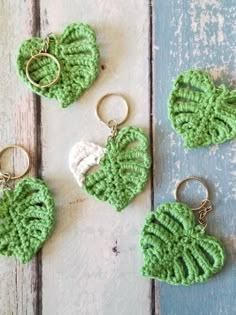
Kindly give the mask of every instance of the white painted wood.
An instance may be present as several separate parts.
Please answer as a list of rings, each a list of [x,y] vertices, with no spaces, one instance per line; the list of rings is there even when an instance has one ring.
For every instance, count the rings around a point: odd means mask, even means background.
[[[57,206],[56,213],[57,223],[54,233],[43,249],[43,315],[65,314],[72,315],[144,315],[149,314],[150,303],[149,294],[149,281],[142,278],[139,272],[142,262],[139,244],[139,237],[144,218],[150,210],[150,191],[149,187],[126,209],[121,213],[117,213],[110,205],[94,200],[79,188],[68,167],[68,154],[73,145],[80,140],[89,141],[104,146],[109,131],[97,119],[94,112],[97,100],[107,92],[125,93],[131,106],[131,113],[128,121],[125,125],[131,124],[149,130],[149,11],[148,2],[144,0],[136,1],[119,0],[115,1],[97,0],[77,1],[69,2],[65,0],[55,1],[41,0],[41,27],[42,36],[50,32],[62,32],[66,25],[75,21],[85,21],[95,28],[105,70],[101,70],[99,78],[90,90],[78,102],[66,109],[61,109],[56,101],[42,99],[43,175],[52,187]]]
[[[31,0],[17,2],[9,1],[0,1],[0,51],[1,55],[0,66],[0,136],[0,147],[10,144],[18,143],[22,145],[31,152],[31,157],[35,161],[34,155],[36,146],[35,137],[35,116],[34,99],[31,92],[20,81],[17,75],[15,66],[18,47],[23,40],[31,36],[34,31],[35,27],[32,23],[33,19],[34,6]],[[34,314],[37,302],[36,265],[34,260],[30,263],[23,265],[14,260],[16,259],[0,256],[0,315],[15,315]],[[13,158],[9,159],[7,164],[3,164],[11,171],[12,167],[21,169],[24,162],[17,153]],[[34,174],[34,165],[31,169],[31,174]]]

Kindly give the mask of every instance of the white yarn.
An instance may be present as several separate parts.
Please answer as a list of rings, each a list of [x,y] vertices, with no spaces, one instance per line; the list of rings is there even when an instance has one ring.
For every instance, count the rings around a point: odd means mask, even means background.
[[[83,185],[83,181],[88,170],[93,166],[98,165],[102,157],[104,156],[106,149],[101,147],[100,146],[93,143],[81,141],[73,146],[69,154],[69,166],[71,171],[75,177],[80,187]]]

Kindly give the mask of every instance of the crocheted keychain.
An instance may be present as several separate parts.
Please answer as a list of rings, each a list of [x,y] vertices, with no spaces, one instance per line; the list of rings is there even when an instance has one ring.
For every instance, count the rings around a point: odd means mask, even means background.
[[[1,193],[0,202],[0,254],[6,256],[12,256],[14,257],[23,263],[27,263],[36,254],[43,244],[48,238],[52,231],[54,223],[54,200],[44,181],[34,178],[25,178],[16,184],[14,189],[10,188],[10,181],[22,178],[29,170],[30,166],[30,161],[28,153],[21,147],[17,145],[11,145],[4,148],[0,151],[0,159],[5,151],[15,149],[21,150],[25,155],[27,159],[27,166],[24,172],[19,175],[13,175],[0,171],[0,189]]]
[[[67,26],[61,35],[49,34],[45,39],[39,38],[32,38],[25,41],[20,47],[17,59],[17,68],[20,78],[36,93],[42,96],[58,100],[61,106],[65,108],[79,98],[85,90],[90,87],[97,77],[99,70],[99,59],[100,59],[98,47],[96,41],[96,35],[94,31],[89,25],[81,23],[74,23]]]
[[[111,134],[108,138],[106,148],[101,147],[94,143],[82,141],[74,145],[69,154],[69,166],[79,185],[89,194],[95,197],[99,200],[106,201],[119,211],[127,207],[134,197],[143,190],[148,179],[149,171],[151,163],[151,158],[149,152],[149,141],[144,131],[139,128],[130,126],[120,129],[117,127],[125,122],[128,116],[128,103],[122,95],[116,94],[107,94],[99,100],[96,108],[96,112],[98,119],[111,129]],[[119,122],[113,119],[107,122],[100,116],[100,109],[101,105],[105,99],[112,96],[119,97],[124,103],[126,107],[126,114],[123,120]],[[99,165],[100,169],[90,174],[86,174],[93,165]],[[138,146],[130,147],[133,144],[138,142]]]
[[[177,202],[166,203],[159,206],[156,211],[150,213],[145,221],[141,236],[141,246],[144,256],[144,264],[142,270],[143,276],[154,278],[175,285],[187,285],[204,282],[221,270],[225,262],[225,253],[220,241],[213,237],[204,233],[207,226],[205,219],[206,214],[214,209],[209,197],[209,192],[206,183],[201,179],[197,177],[188,177],[179,183],[176,189],[176,198]],[[180,186],[189,180],[196,180],[201,182],[204,186],[207,192],[206,197],[198,208],[192,209],[179,201],[178,192]],[[193,211],[199,211],[199,224],[195,224],[195,218]]]
[[[219,144],[232,139],[236,137],[236,109],[235,105],[236,101],[236,90],[229,91],[225,85],[215,86],[208,74],[202,71],[196,70],[189,70],[179,75],[174,84],[174,87],[170,95],[169,102],[169,117],[172,123],[173,128],[184,138],[184,144],[186,148],[193,148],[211,145],[212,144]]]

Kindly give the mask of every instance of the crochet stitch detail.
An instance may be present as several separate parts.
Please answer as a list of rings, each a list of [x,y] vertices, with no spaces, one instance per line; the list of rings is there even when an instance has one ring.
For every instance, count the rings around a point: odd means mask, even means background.
[[[30,83],[26,75],[26,65],[31,56],[32,50],[41,48],[44,39],[40,38],[31,38],[24,42],[20,47],[17,59],[17,68],[20,78],[36,93],[42,96],[58,100],[63,108],[64,108],[78,99],[86,89],[90,87],[97,77],[99,70],[99,52],[96,41],[96,35],[94,31],[89,25],[81,23],[74,23],[67,26],[62,35],[53,35],[49,43],[49,47],[48,52],[57,58],[61,66],[61,75],[59,81],[53,86],[45,88],[39,88]],[[50,83],[56,76],[58,70],[54,61],[49,58],[42,57],[32,61],[30,68],[30,75],[33,80],[41,85]]]
[[[207,73],[197,70],[189,70],[179,75],[179,76],[176,80],[169,99],[169,117],[175,130],[184,137],[184,144],[186,148],[192,148],[222,143],[236,137],[236,109],[235,105],[236,101],[236,90],[230,91],[223,85],[216,87]]]
[[[87,193],[95,197],[99,200],[106,201],[119,211],[125,208],[132,200],[135,196],[143,190],[147,181],[151,162],[151,158],[148,151],[149,147],[149,142],[147,137],[143,131],[136,127],[125,127],[120,130],[117,136],[108,141],[105,152],[101,147],[94,144],[86,143],[86,150],[84,147],[84,142],[77,144],[72,150],[70,156],[70,167],[78,182],[82,184]],[[88,168],[99,163],[100,168],[92,174],[85,176],[84,170],[88,171]],[[128,147],[136,142],[138,142],[138,146]],[[84,151],[78,154],[79,148]],[[91,147],[96,149],[91,151]],[[80,178],[83,178],[82,183]]]
[[[184,204],[176,202],[162,204],[155,212],[151,212],[145,221],[144,227],[141,236],[141,246],[144,256],[144,264],[142,270],[142,274],[147,277],[156,278],[161,281],[176,285],[187,285],[204,282],[222,269],[225,261],[225,255],[224,250],[221,244],[215,237],[206,235],[201,225],[196,225],[193,211]]]
[[[45,183],[39,179],[31,178],[25,178],[18,183],[13,191],[7,189],[0,200],[0,254],[6,256],[13,256],[23,263],[27,262],[36,254],[43,244],[48,238],[52,231],[54,223],[54,201]]]
[[[82,187],[85,176],[91,167],[98,165],[101,159],[104,155],[106,150],[98,145],[97,145],[93,143],[81,141],[81,142],[77,143],[71,150],[69,157],[69,164],[71,172],[72,172],[76,179],[80,187]]]

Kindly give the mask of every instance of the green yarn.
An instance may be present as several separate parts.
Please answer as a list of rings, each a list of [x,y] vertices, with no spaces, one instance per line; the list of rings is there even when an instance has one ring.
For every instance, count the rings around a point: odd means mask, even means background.
[[[162,204],[155,212],[151,212],[146,219],[141,237],[141,246],[144,256],[144,265],[142,269],[142,274],[148,277],[155,278],[161,281],[176,285],[187,285],[204,282],[206,281],[216,273],[222,269],[225,261],[225,255],[224,250],[221,244],[215,237],[206,235],[202,226],[196,225],[193,211],[184,204],[176,202]]]
[[[13,256],[23,263],[28,262],[37,252],[42,246],[49,236],[53,228],[54,222],[54,201],[45,183],[39,179],[31,178],[25,178],[18,183],[13,191],[9,190],[5,190],[0,201],[0,254],[6,256]]]
[[[99,70],[99,51],[96,42],[96,35],[94,31],[89,25],[81,23],[74,23],[67,26],[62,35],[54,35],[50,37],[49,47],[48,52],[57,58],[61,66],[61,75],[59,81],[51,87],[43,88],[36,87],[30,83],[26,75],[26,64],[31,57],[32,49],[41,49],[44,39],[40,38],[32,38],[24,42],[20,47],[17,59],[17,68],[20,78],[36,93],[42,96],[58,100],[63,108],[67,107],[81,96],[83,92],[90,87],[97,77]],[[46,57],[33,60],[30,67],[30,75],[33,80],[41,85],[48,84],[56,77],[58,69],[54,61]]]
[[[175,130],[184,137],[184,143],[186,148],[192,148],[206,146],[213,144],[219,144],[236,137],[236,109],[235,105],[236,101],[236,90],[230,91],[223,85],[216,87],[207,73],[197,70],[189,70],[179,75],[179,76],[176,80],[169,99],[169,117]]]
[[[109,140],[106,147],[106,153],[99,163],[100,169],[90,175],[86,176],[82,186],[89,194],[94,196],[98,199],[109,203],[119,211],[127,207],[134,197],[143,190],[148,179],[149,171],[151,163],[151,158],[148,151],[149,147],[149,142],[145,133],[140,129],[136,127],[125,127],[120,130],[117,136]],[[138,141],[138,146],[130,147],[128,146]]]

